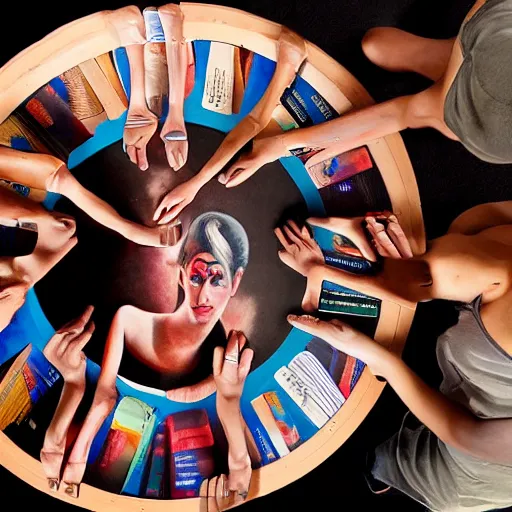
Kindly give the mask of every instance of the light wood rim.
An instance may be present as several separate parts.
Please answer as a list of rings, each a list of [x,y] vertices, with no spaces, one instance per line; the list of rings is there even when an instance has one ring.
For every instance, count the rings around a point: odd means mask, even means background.
[[[4,120],[24,99],[57,75],[86,60],[119,47],[119,40],[100,12],[65,25],[11,59],[0,71],[0,122]],[[315,468],[341,446],[361,423],[374,405],[385,386],[365,368],[357,385],[347,401],[336,415],[312,438],[284,458],[254,471],[249,499],[268,494],[296,480]],[[175,512],[204,511],[206,506],[206,498],[179,500],[151,500],[116,495],[82,484],[79,499],[70,498],[63,493],[54,493],[48,489],[40,462],[28,455],[0,432],[0,463],[17,476],[34,487],[71,504],[104,512],[117,511],[168,511],[170,506]],[[281,30],[280,25],[236,9],[210,5],[181,3],[185,18],[184,32],[187,39],[210,39],[242,46],[275,60],[277,40]],[[370,143],[370,150],[382,174],[395,212],[399,216],[416,254],[423,253],[425,246],[425,239],[419,194],[411,163],[400,135],[395,134]],[[308,42],[308,63],[302,72],[308,80],[340,113],[371,104],[373,100],[358,81],[342,66],[316,46]],[[383,302],[375,339],[401,354],[414,314],[414,308],[409,309],[390,302]],[[55,47],[62,49],[55,57]],[[79,45],[79,53],[73,45]],[[95,37],[84,36],[92,33]]]

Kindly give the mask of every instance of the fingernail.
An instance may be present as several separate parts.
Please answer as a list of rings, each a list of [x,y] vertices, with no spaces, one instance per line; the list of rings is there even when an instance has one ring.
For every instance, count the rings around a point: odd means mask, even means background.
[[[124,153],[126,153],[126,146],[125,142],[123,142],[122,147]]]
[[[64,482],[66,486],[65,489],[65,493],[69,496],[76,498],[78,497],[78,488],[79,488],[78,484],[72,484],[66,483]]]
[[[49,489],[53,491],[57,491],[58,489],[59,484],[59,480],[55,478],[48,478],[47,480]]]
[[[168,141],[186,141],[187,139],[187,135],[182,131],[178,130],[174,130],[169,132],[164,135],[164,139]]]
[[[224,174],[220,174],[218,177],[218,179],[219,183],[224,184],[226,183],[226,176]]]

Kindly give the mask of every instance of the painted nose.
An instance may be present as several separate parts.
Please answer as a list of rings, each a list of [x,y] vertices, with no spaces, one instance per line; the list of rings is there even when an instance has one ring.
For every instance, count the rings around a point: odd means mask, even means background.
[[[209,305],[208,283],[206,280],[202,285],[200,291],[198,299],[198,304],[205,305]]]

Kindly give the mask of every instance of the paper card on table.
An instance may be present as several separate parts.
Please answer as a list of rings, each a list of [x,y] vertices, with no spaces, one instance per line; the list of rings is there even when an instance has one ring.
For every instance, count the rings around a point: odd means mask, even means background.
[[[328,281],[323,281],[318,308],[318,311],[323,312],[344,314],[377,318],[379,314],[379,310],[380,300]]]
[[[283,407],[276,392],[272,391],[263,394],[251,401],[251,404],[270,438],[280,457],[287,455],[292,450],[296,448],[301,442],[300,436],[297,428],[289,413]]]
[[[226,43],[211,42],[206,72],[206,79],[202,103],[203,108],[230,116],[233,112],[234,63],[234,57],[235,47]]]

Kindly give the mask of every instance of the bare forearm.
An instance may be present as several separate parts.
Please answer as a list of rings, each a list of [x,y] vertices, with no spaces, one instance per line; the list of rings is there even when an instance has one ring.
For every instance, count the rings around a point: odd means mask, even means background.
[[[248,459],[248,451],[244,431],[243,419],[241,415],[239,399],[226,399],[217,392],[217,413],[223,427],[228,443],[229,450],[228,451],[230,461],[236,464],[245,463]]]
[[[116,391],[116,381],[124,350],[124,318],[123,309],[121,308],[116,313],[113,319],[106,341],[103,358],[101,366],[101,372],[98,381],[98,388],[103,390],[108,394]]]
[[[24,184],[24,185],[42,190],[48,190],[48,183],[59,169],[66,164],[54,156],[42,154],[27,153],[4,147],[0,147],[0,178]]]
[[[253,109],[226,137],[221,145],[209,161],[203,168],[197,176],[198,183],[203,186],[224,168],[235,154],[242,149],[245,144],[261,132],[268,124],[283,92],[291,83],[295,77],[296,71],[293,63],[286,61],[282,61],[277,64],[275,72],[267,90],[263,96]]]
[[[307,147],[320,148],[327,148],[332,155],[342,153],[376,139],[407,128],[407,110],[411,96],[404,96],[351,112],[336,119],[311,127],[289,131],[280,136],[283,144],[283,156],[287,156],[287,151],[294,149]]]
[[[50,438],[55,446],[50,448],[60,448],[64,449],[67,433],[79,405],[83,397],[85,389],[85,378],[83,382],[75,383],[67,383],[65,382],[58,405],[47,431],[45,439],[45,445]]]
[[[480,458],[486,461],[510,465],[512,461],[512,438],[509,434],[512,430],[512,419],[482,419],[475,416],[468,410],[450,400],[440,392],[429,387],[397,356],[383,349],[383,354],[370,368],[376,373],[383,376],[414,415],[440,439],[447,444],[472,456]]]
[[[137,45],[131,45],[126,47],[129,62],[130,74],[130,95],[129,110],[136,109],[147,109],[145,97],[144,56],[144,46],[136,44]]]
[[[166,53],[167,57],[169,84],[169,116],[173,117],[177,115],[183,116],[183,109],[187,63],[187,52],[186,43],[183,33],[183,15],[178,5],[169,4],[160,8],[159,12],[165,37]]]
[[[130,233],[141,226],[120,216],[114,208],[94,194],[82,186],[75,178],[70,175],[61,186],[60,192],[97,222],[108,228],[113,230],[130,239]]]
[[[438,391],[431,388],[410,369],[399,357],[383,349],[382,354],[378,361],[370,364],[372,371],[384,377],[413,414],[440,439],[451,446],[467,450],[465,446],[461,446],[458,437],[455,433],[460,430],[467,431],[473,429],[477,419],[465,409],[451,401]]]

